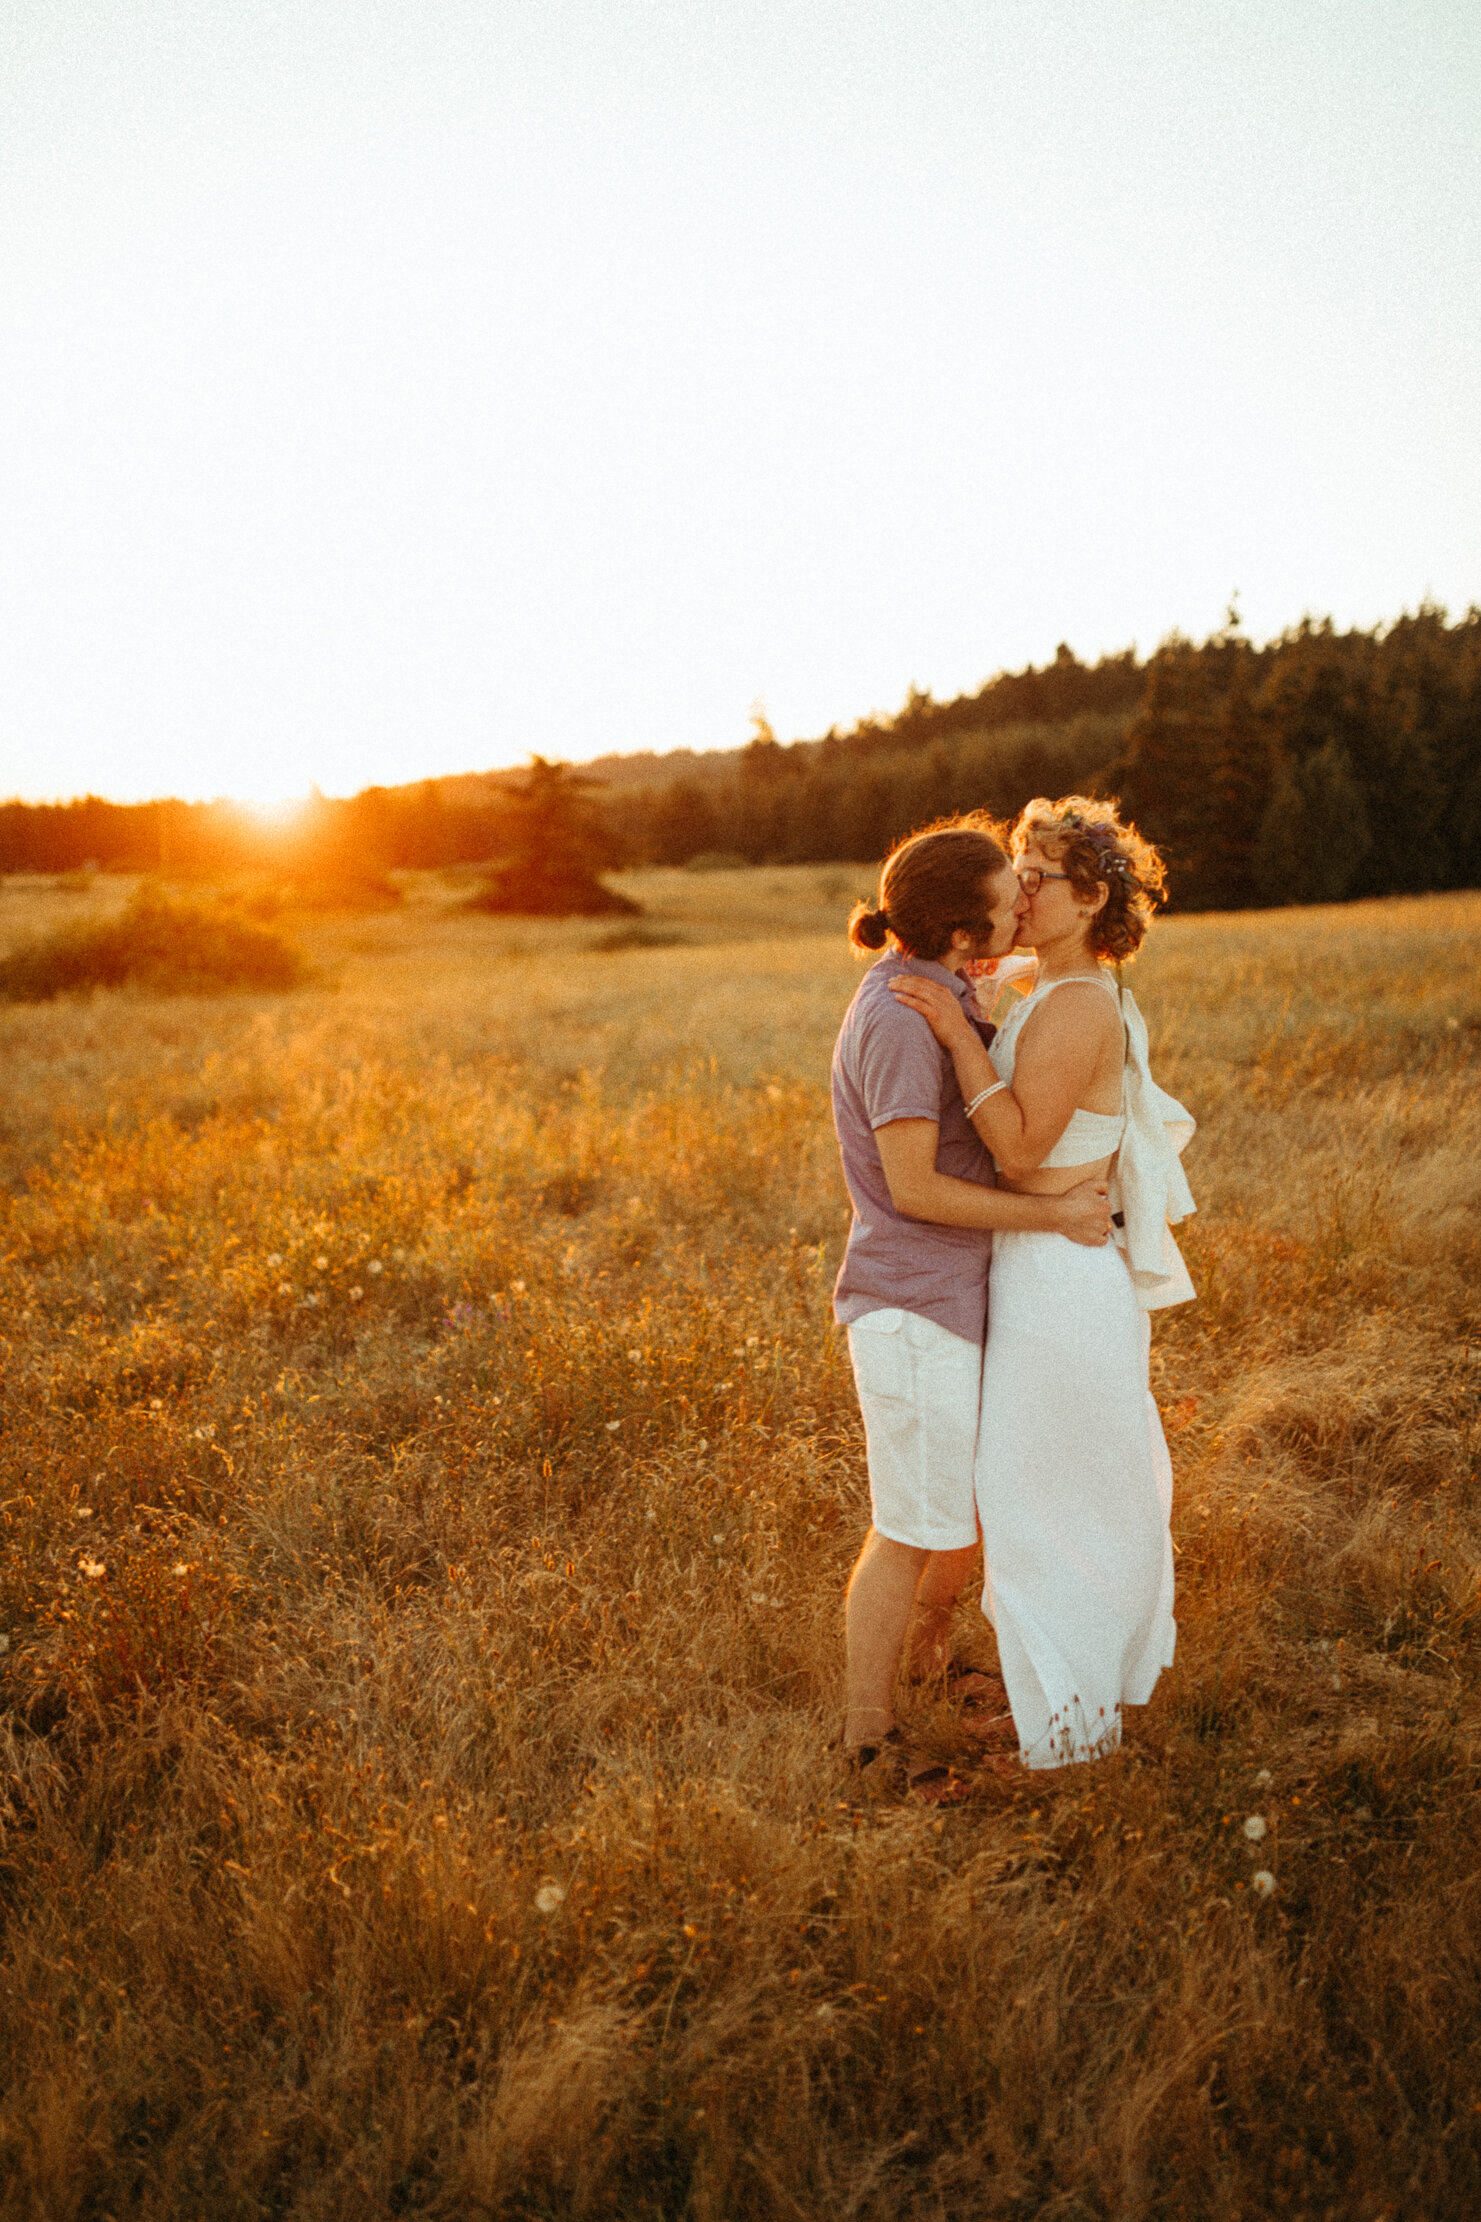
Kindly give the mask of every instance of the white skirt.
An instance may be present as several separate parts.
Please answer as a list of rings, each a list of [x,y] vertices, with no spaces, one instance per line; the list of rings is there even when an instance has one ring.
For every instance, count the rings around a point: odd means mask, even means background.
[[[1100,1756],[1120,1743],[1122,1705],[1145,1703],[1174,1652],[1171,1466],[1156,1406],[1148,1390],[1149,1320],[1138,1304],[1125,1258],[1114,1244],[1092,1249],[1051,1233],[994,1234],[975,1486],[987,1568],[983,1607],[995,1628],[1003,1674],[1025,1764],[1045,1768]]]

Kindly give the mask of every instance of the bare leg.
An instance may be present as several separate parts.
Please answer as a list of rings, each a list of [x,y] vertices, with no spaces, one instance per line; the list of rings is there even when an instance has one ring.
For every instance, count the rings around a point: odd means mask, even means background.
[[[916,1617],[910,1644],[910,1669],[912,1680],[925,1680],[944,1671],[950,1659],[949,1628],[955,1602],[974,1571],[979,1546],[975,1545],[954,1550],[933,1552],[920,1578],[916,1594]]]
[[[846,1604],[847,1697],[844,1736],[846,1747],[879,1740],[893,1727],[893,1687],[919,1582],[932,1553],[881,1536],[871,1527],[851,1577]]]

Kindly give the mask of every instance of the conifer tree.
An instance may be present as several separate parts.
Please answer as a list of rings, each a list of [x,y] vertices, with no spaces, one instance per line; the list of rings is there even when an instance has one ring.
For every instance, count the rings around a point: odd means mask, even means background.
[[[470,899],[469,908],[489,913],[537,916],[636,914],[642,906],[604,885],[598,874],[615,862],[611,837],[599,820],[591,798],[601,783],[563,764],[535,755],[521,781],[505,789],[498,851],[481,889]]]
[[[1263,823],[1254,861],[1256,883],[1267,902],[1284,905],[1340,901],[1353,892],[1359,873],[1373,844],[1366,802],[1345,744],[1334,736],[1311,755],[1287,758],[1279,771]]]

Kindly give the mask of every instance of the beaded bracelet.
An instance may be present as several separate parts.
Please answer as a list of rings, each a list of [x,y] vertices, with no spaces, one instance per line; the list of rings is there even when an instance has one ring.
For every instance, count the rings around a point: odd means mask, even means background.
[[[1008,1088],[1010,1083],[1001,1080],[979,1092],[965,1107],[966,1116],[970,1119],[982,1104],[995,1094]]]

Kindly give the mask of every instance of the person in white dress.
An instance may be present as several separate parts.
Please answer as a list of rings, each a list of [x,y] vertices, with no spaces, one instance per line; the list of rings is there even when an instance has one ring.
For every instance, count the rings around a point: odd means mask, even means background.
[[[1037,954],[1037,984],[1009,1010],[988,1049],[955,1000],[918,976],[891,981],[895,994],[924,1017],[952,1057],[971,1120],[996,1161],[1001,1186],[1044,1196],[1088,1179],[1109,1178],[1116,1233],[1106,1249],[1078,1248],[1052,1233],[999,1231],[993,1248],[975,1487],[985,1558],[984,1609],[994,1626],[1022,1762],[1040,1768],[1098,1757],[1120,1743],[1123,1706],[1145,1704],[1174,1651],[1171,1463],[1148,1382],[1149,1312],[1195,1293],[1169,1228],[1195,1208],[1178,1160],[1194,1122],[1150,1077],[1145,1024],[1118,973],[1140,944],[1165,881],[1158,853],[1103,802],[1074,796],[1029,804],[1013,829],[1012,854],[1028,904],[1016,945]]]

